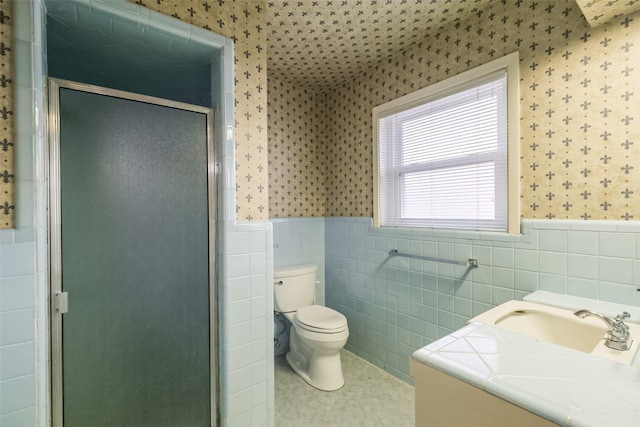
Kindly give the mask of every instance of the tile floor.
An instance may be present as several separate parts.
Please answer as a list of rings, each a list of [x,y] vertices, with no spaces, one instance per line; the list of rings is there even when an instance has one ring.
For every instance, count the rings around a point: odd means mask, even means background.
[[[349,352],[343,349],[342,356],[343,373],[345,378],[345,387],[333,392],[320,391],[310,386],[289,367],[284,356],[276,356],[275,361],[275,403],[276,409],[275,422],[276,427],[347,427],[363,426],[372,427],[377,426],[414,427],[414,388]]]

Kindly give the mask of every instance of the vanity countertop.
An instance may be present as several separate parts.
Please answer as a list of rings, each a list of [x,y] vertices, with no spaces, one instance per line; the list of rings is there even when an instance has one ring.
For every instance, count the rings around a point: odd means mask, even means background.
[[[640,426],[640,356],[637,355],[630,366],[595,357],[582,352],[536,340],[513,332],[477,323],[470,324],[414,352],[412,358],[515,404],[562,426],[583,427]],[[619,310],[619,305],[563,296],[540,291],[528,296],[526,300],[575,309],[583,308],[596,309],[608,314]],[[637,322],[638,307],[624,307],[632,310],[633,321]]]

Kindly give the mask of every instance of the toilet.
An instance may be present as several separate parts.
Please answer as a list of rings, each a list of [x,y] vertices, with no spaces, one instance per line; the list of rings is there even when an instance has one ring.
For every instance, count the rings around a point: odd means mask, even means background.
[[[345,385],[341,366],[340,351],[346,344],[349,334],[346,316],[330,308],[314,304],[317,269],[317,265],[297,265],[274,269],[274,301],[275,311],[285,316],[291,323],[289,342],[290,349],[286,356],[287,361],[293,370],[310,385],[323,391],[334,391]]]

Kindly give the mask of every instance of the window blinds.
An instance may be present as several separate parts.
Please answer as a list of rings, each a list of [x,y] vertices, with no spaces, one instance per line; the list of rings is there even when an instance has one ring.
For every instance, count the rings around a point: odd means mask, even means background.
[[[381,225],[456,228],[505,231],[507,227],[508,208],[507,199],[507,70],[492,74],[465,86],[450,89],[443,95],[419,105],[379,118],[378,128],[379,178],[379,212]]]

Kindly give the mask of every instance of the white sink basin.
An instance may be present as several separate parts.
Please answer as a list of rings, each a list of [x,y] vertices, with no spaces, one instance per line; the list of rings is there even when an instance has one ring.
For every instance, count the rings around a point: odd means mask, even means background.
[[[602,320],[594,317],[589,317],[581,319],[574,315],[573,311],[525,301],[509,301],[486,312],[470,320],[469,322],[478,322],[514,332],[539,340],[570,348],[599,357],[630,365],[637,350],[640,337],[640,325],[625,322],[629,327],[633,342],[629,351],[612,350],[604,345],[607,326]]]

